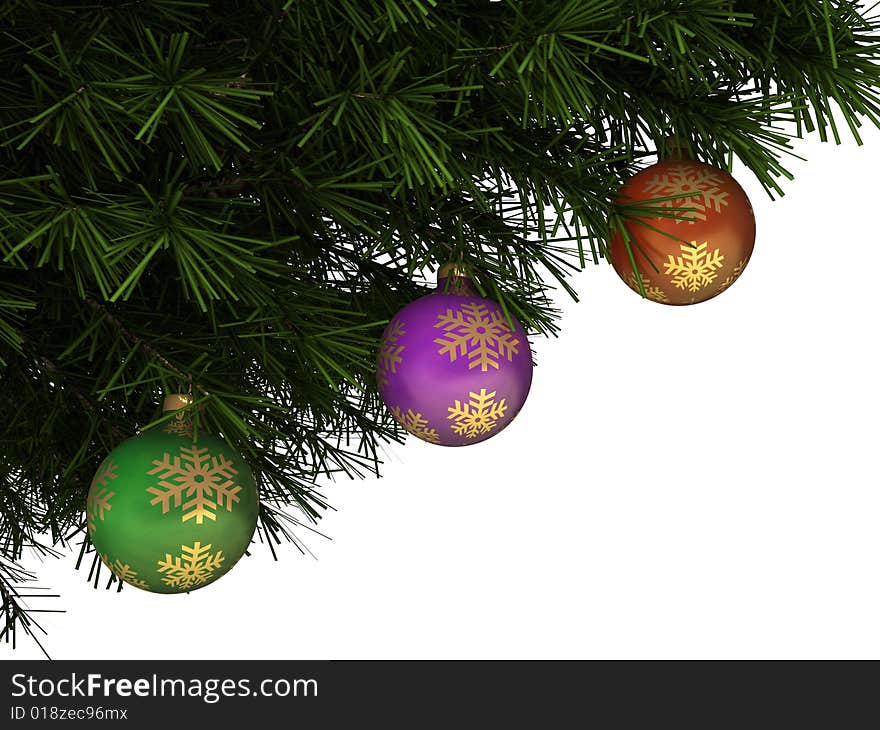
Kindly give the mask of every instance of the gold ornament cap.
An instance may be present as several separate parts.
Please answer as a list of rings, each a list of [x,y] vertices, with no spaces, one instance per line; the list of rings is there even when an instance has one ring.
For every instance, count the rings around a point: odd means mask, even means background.
[[[190,405],[194,402],[194,398],[192,394],[177,393],[166,396],[163,403],[163,412],[168,412],[180,410]]]
[[[472,296],[476,295],[472,279],[463,264],[449,262],[440,267],[437,273],[437,292],[442,291],[443,293],[464,296]]]
[[[449,262],[440,267],[437,273],[437,278],[438,284],[442,279],[453,278],[462,278],[469,279],[471,278],[463,264]]]
[[[694,157],[690,150],[687,140],[678,135],[669,135],[664,139],[662,144],[658,150],[658,155],[661,160],[670,160],[693,161]]]

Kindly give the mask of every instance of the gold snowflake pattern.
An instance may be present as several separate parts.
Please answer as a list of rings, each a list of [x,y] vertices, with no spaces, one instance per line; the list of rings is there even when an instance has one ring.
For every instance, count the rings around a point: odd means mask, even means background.
[[[661,202],[662,207],[675,209],[688,208],[673,220],[677,223],[703,221],[707,220],[707,212],[710,208],[716,212],[720,212],[722,208],[728,205],[728,193],[721,189],[724,183],[723,177],[709,169],[684,163],[667,166],[667,172],[655,174],[644,188],[644,193],[653,197],[662,197],[679,196],[674,199]]]
[[[395,406],[390,409],[394,417],[403,427],[409,433],[421,439],[430,443],[439,443],[440,438],[435,428],[430,428],[427,419],[420,413],[416,413],[409,409],[404,413],[399,406]]]
[[[717,278],[717,271],[723,267],[724,257],[717,248],[710,253],[707,242],[698,244],[693,240],[692,245],[680,244],[682,255],[677,258],[670,254],[667,261],[664,265],[666,274],[672,276],[672,283],[680,289],[696,292],[704,288]]]
[[[181,555],[176,556],[166,553],[165,560],[158,560],[158,572],[164,575],[162,580],[165,584],[178,589],[185,590],[206,584],[214,578],[214,572],[220,568],[225,558],[220,549],[215,553],[211,553],[212,544],[203,545],[197,541],[191,546],[181,545]]]
[[[657,302],[664,303],[669,301],[667,294],[660,288],[652,283],[652,281],[641,274],[641,280],[644,287],[645,297],[650,300]],[[641,290],[639,286],[639,282],[635,272],[630,272],[629,276],[626,282],[632,290],[641,295]]]
[[[495,401],[496,391],[488,392],[483,388],[479,393],[469,392],[469,401],[464,403],[456,399],[453,407],[449,407],[447,419],[453,420],[452,431],[469,439],[488,433],[496,427],[500,420],[504,417],[508,407],[504,398]]]
[[[734,268],[732,272],[719,286],[718,293],[722,292],[729,288],[740,276],[745,268],[746,262],[745,260],[741,260]]]
[[[393,374],[397,372],[396,368],[403,360],[401,353],[406,348],[398,343],[398,339],[406,333],[403,324],[400,320],[394,320],[383,338],[377,358],[377,381],[380,387],[388,383],[389,373]]]
[[[92,482],[87,499],[87,518],[89,531],[94,531],[97,521],[103,521],[106,512],[112,509],[111,500],[115,493],[109,490],[108,484],[117,478],[116,471],[119,465],[110,460],[101,465]]]
[[[448,308],[444,314],[438,316],[438,322],[433,326],[445,330],[443,337],[435,339],[433,343],[442,345],[438,352],[450,356],[450,362],[455,362],[459,356],[467,356],[469,360],[469,369],[479,367],[482,372],[487,372],[489,368],[499,369],[499,360],[505,357],[510,362],[519,351],[520,340],[514,337],[512,329],[499,310],[490,311],[487,305],[476,302],[466,302],[458,311]]]
[[[124,564],[119,560],[111,561],[108,555],[102,554],[101,558],[109,570],[119,579],[134,586],[145,590],[149,590],[149,586],[146,581],[137,577],[137,572],[133,570],[129,564]]]
[[[221,454],[211,458],[208,449],[193,445],[180,447],[181,456],[175,456],[165,453],[161,460],[153,460],[154,467],[147,474],[159,477],[158,486],[147,488],[147,492],[155,495],[150,504],[161,504],[163,514],[168,513],[171,508],[182,508],[182,522],[195,519],[197,524],[202,524],[204,519],[216,520],[215,510],[224,506],[231,513],[234,504],[239,502],[238,492],[243,488],[232,480],[238,473],[230,461]]]

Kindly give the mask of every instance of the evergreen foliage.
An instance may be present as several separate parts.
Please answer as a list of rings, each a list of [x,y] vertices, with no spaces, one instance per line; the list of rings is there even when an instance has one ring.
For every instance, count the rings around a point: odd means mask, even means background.
[[[374,386],[374,354],[383,325],[395,311],[428,289],[423,276],[450,259],[465,262],[486,294],[499,300],[534,333],[556,332],[550,290],[559,286],[574,296],[570,275],[602,257],[616,188],[673,131],[703,160],[721,165],[744,162],[772,195],[780,193],[792,137],[811,131],[838,142],[844,127],[854,136],[865,119],[880,124],[877,17],[860,3],[835,0],[257,0],[234,2],[155,0],[77,3],[6,0],[0,4],[0,424],[0,591],[4,613],[0,635],[34,627],[17,594],[32,577],[15,564],[45,533],[53,545],[83,538],[83,508],[88,485],[99,462],[120,440],[157,421],[163,393],[182,389],[195,392],[198,427],[225,435],[253,467],[262,495],[260,538],[270,544],[295,536],[295,523],[313,524],[327,505],[315,483],[330,474],[358,476],[376,471],[380,440],[400,437]]]

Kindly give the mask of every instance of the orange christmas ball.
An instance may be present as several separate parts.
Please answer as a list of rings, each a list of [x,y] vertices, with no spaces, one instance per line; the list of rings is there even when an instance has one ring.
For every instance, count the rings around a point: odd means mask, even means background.
[[[718,168],[692,160],[665,160],[643,170],[627,181],[618,195],[618,204],[644,204],[651,208],[663,208],[671,217],[648,214],[624,219],[632,254],[648,300],[670,305],[686,305],[705,301],[723,292],[735,282],[749,261],[755,241],[756,227],[752,206],[743,189],[729,173]],[[622,232],[616,229],[611,236],[609,254],[612,265],[624,282],[637,293],[641,291]]]

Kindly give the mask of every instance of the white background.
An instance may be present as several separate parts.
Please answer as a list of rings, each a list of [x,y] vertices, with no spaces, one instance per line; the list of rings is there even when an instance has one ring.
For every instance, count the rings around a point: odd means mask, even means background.
[[[797,178],[785,186],[787,196],[773,204],[743,167],[735,171],[754,203],[759,226],[755,253],[743,277],[726,294],[699,306],[671,308],[640,299],[604,264],[577,275],[581,303],[557,299],[564,312],[560,339],[532,341],[539,360],[529,400],[515,423],[495,439],[473,447],[446,449],[415,441],[390,448],[382,479],[329,484],[324,491],[337,509],[319,525],[333,540],[309,539],[317,560],[286,549],[277,563],[260,547],[218,583],[187,596],[93,590],[73,568],[74,555],[38,566],[42,582],[63,594],[42,607],[65,607],[68,613],[44,617],[53,658],[587,658],[880,657],[880,501],[877,459],[878,368],[876,311],[880,258],[877,223],[880,134],[868,128],[865,146],[820,144],[816,137],[795,143],[808,162],[788,161]],[[17,652],[0,646],[2,659],[39,657],[39,650],[24,642]]]

